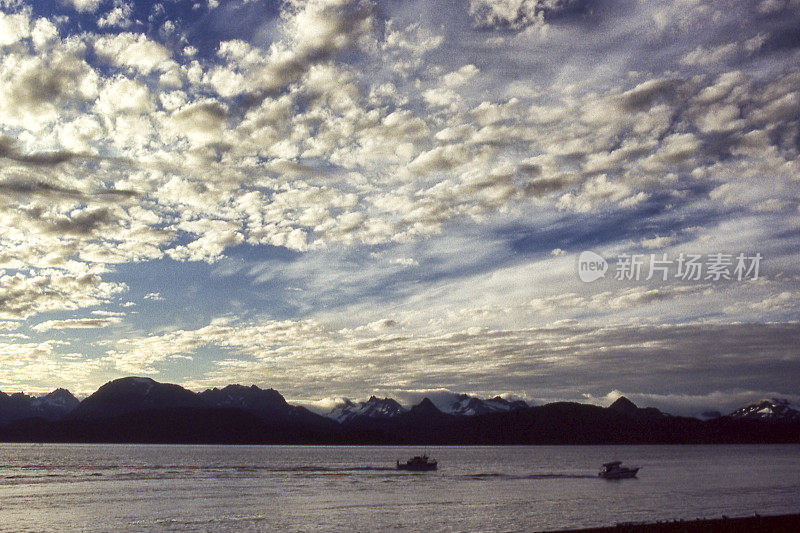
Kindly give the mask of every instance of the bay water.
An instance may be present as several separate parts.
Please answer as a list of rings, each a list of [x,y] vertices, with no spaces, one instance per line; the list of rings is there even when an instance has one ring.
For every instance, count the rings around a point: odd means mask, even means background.
[[[344,446],[214,446],[61,444],[0,444],[0,531],[378,531],[532,531],[598,526],[629,522],[777,514],[800,512],[800,445],[428,447]],[[641,469],[636,479],[610,481],[597,478],[600,465],[613,459]],[[425,452],[439,461],[439,471],[420,473],[397,471],[394,462]]]

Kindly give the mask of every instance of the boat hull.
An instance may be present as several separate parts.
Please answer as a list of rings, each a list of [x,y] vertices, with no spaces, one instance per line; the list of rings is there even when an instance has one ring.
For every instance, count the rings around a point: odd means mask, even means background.
[[[415,464],[397,463],[397,470],[414,471],[432,471],[437,470],[437,463],[433,463],[425,464]]]
[[[606,472],[599,472],[599,477],[606,479],[620,479],[631,478],[635,477],[638,472],[639,468],[635,468],[631,469],[624,468],[619,470]]]

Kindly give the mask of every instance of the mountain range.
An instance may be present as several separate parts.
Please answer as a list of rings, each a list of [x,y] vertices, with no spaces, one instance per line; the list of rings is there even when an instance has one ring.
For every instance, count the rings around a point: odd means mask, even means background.
[[[60,388],[44,396],[36,397],[20,393],[15,393],[10,395],[0,392],[0,425],[20,419],[37,417],[47,420],[57,420],[63,418],[76,409],[80,403],[68,390]]]
[[[512,411],[529,407],[527,403],[521,400],[509,401],[498,396],[490,399],[482,399],[462,394],[453,394],[446,398],[441,398],[435,403],[431,400],[438,410],[446,414],[457,416],[471,416]],[[357,402],[347,399],[340,405],[325,415],[341,423],[348,423],[363,417],[368,419],[389,418],[408,412],[409,408],[404,407],[394,399],[388,398],[381,399],[373,396],[366,401]]]
[[[386,398],[380,399],[372,395],[367,401],[357,403],[345,398],[343,404],[335,408],[331,411],[326,416],[335,420],[340,423],[347,423],[362,418],[374,419],[377,418],[390,418],[408,412],[405,408],[395,400],[390,398]]]
[[[774,399],[765,399],[736,410],[729,415],[731,418],[754,419],[768,421],[782,421],[790,423],[795,423],[800,422],[800,411],[791,408],[788,401],[784,399],[772,398]]]
[[[0,441],[37,442],[124,442],[358,444],[540,444],[677,443],[800,442],[800,412],[781,399],[765,400],[708,420],[667,415],[654,408],[641,408],[622,396],[607,408],[570,402],[559,402],[532,407],[521,401],[511,401],[501,398],[481,399],[462,394],[432,401],[429,397],[408,408],[393,399],[372,397],[362,402],[346,400],[325,415],[288,403],[277,390],[231,385],[195,393],[177,385],[157,382],[149,378],[129,377],[111,381],[80,402],[63,388],[41,397],[0,393]]]

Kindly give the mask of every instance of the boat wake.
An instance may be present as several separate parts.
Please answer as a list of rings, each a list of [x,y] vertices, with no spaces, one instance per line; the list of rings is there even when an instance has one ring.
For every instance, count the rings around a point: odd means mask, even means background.
[[[299,472],[340,472],[363,471],[395,471],[397,468],[378,466],[353,466],[333,467],[311,466],[301,466],[299,467],[295,467],[283,469],[273,469],[273,471],[283,471],[290,472],[294,471]]]
[[[550,479],[597,479],[597,475],[581,474],[559,473],[516,474],[509,474],[493,472],[489,473],[466,474],[461,477],[468,479],[480,480],[493,479],[523,480]]]
[[[266,475],[277,474],[288,475],[295,474],[343,476],[372,472],[397,472],[396,468],[387,466],[344,466],[301,465],[281,467],[241,466],[206,466],[202,467],[192,466],[169,466],[134,468],[108,468],[101,471],[71,472],[62,471],[50,472],[44,471],[11,473],[0,476],[0,485],[34,484],[56,482],[114,480],[140,480],[194,478],[201,479],[210,478],[260,477]]]

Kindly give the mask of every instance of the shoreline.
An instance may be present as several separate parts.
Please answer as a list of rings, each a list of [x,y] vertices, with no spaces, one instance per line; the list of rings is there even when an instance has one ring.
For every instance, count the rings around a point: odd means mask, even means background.
[[[800,513],[762,516],[757,513],[753,516],[739,517],[702,518],[690,520],[669,520],[653,522],[633,523],[620,523],[613,526],[608,526],[574,529],[546,530],[546,533],[676,533],[699,533],[709,531],[725,533],[761,532],[766,533],[792,533],[800,531]]]
[[[298,447],[412,447],[428,446],[439,448],[478,448],[499,447],[503,448],[526,447],[666,447],[707,447],[730,446],[798,446],[800,442],[726,442],[692,443],[614,442],[588,443],[505,443],[490,444],[470,443],[461,444],[428,442],[379,443],[362,442],[327,442],[323,441],[313,442],[244,442],[212,441],[110,440],[19,440],[5,439],[0,432],[0,444],[40,445],[47,444],[114,445],[198,446],[275,446]]]

